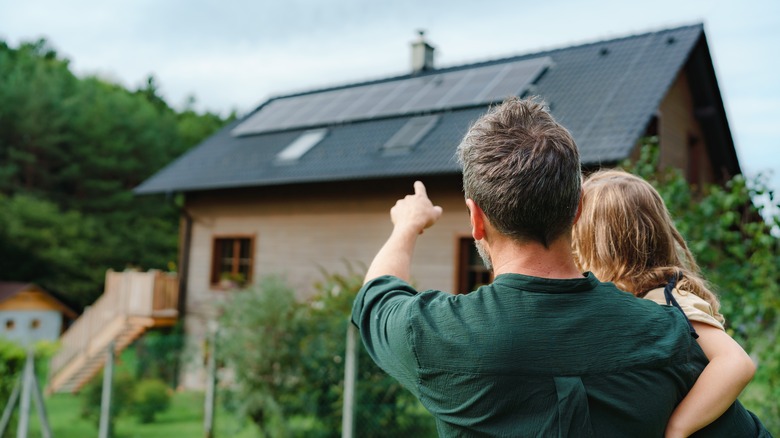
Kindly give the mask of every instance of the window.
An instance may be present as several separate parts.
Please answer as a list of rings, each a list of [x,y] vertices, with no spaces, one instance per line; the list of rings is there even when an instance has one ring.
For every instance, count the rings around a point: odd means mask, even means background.
[[[227,288],[247,285],[252,279],[252,270],[254,254],[254,238],[249,236],[228,236],[214,238],[212,258],[212,266],[211,281],[212,285],[217,285]]]
[[[492,282],[492,273],[485,265],[476,248],[473,237],[463,237],[458,240],[457,293],[464,294],[473,291],[482,285]]]
[[[14,320],[10,319],[7,319],[5,323],[5,327],[7,331],[11,331],[15,328],[15,324]]]
[[[41,322],[40,320],[36,318],[31,320],[30,326],[32,330],[36,330],[36,329],[40,328]]]
[[[407,153],[423,139],[436,125],[439,119],[439,115],[430,115],[412,118],[383,145],[383,153],[386,155],[393,155]]]
[[[329,130],[325,129],[318,129],[316,130],[310,130],[305,132],[298,137],[283,150],[276,155],[276,164],[282,164],[293,163],[297,161],[307,152],[324,139]]]

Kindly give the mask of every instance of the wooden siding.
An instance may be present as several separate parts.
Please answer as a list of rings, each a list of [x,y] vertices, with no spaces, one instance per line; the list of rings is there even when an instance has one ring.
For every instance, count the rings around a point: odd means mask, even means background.
[[[213,240],[214,236],[255,235],[254,281],[273,274],[286,276],[301,298],[311,293],[314,282],[321,278],[320,268],[330,271],[344,271],[348,262],[356,266],[367,266],[391,231],[389,210],[398,198],[406,194],[400,186],[412,188],[412,180],[405,182],[360,183],[361,188],[344,185],[332,185],[293,192],[288,188],[244,191],[240,193],[202,194],[187,201],[187,210],[194,220],[190,260],[189,299],[193,304],[210,299],[225,292],[210,284],[209,274],[211,269]],[[453,236],[470,233],[466,209],[460,189],[459,179],[451,178],[448,184],[436,179],[432,181],[429,193],[433,200],[444,208],[445,213],[440,222],[420,239],[412,274],[417,284],[424,288],[452,288],[452,273],[455,247]]]
[[[199,351],[205,333],[206,321],[216,316],[218,302],[236,292],[219,289],[210,283],[213,237],[224,235],[255,235],[253,270],[255,282],[269,275],[282,275],[295,290],[299,299],[312,294],[314,283],[322,278],[321,268],[328,272],[346,272],[348,263],[361,271],[365,269],[391,232],[390,209],[398,198],[412,192],[414,179],[402,180],[317,185],[304,188],[282,187],[193,194],[188,195],[186,207],[193,220],[185,322],[190,346]],[[469,221],[461,189],[460,177],[434,177],[424,179],[431,199],[445,210],[441,220],[419,239],[413,261],[412,278],[419,288],[455,289],[456,236],[470,235]],[[183,383],[187,387],[202,387],[203,370],[196,366],[185,373]]]
[[[694,114],[694,107],[687,76],[682,70],[659,106],[659,129],[660,155],[659,159],[661,168],[676,167],[682,169],[690,183],[697,185],[716,182],[708,152],[701,128]]]

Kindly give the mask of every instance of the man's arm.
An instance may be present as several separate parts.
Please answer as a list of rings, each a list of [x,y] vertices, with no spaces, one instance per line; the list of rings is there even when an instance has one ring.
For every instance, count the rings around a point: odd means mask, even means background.
[[[428,197],[425,187],[422,182],[418,181],[414,183],[415,193],[397,201],[395,205],[390,211],[391,217],[394,227],[390,236],[373,260],[367,272],[364,283],[384,275],[391,275],[406,281],[410,280],[411,261],[417,238],[425,229],[433,225],[442,216],[442,207],[434,206]]]

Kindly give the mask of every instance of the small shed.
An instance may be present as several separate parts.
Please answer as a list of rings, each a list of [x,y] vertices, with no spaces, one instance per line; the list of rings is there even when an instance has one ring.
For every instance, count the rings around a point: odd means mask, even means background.
[[[31,283],[0,281],[0,336],[26,346],[41,340],[47,340],[56,341],[63,331],[67,323],[75,319],[77,315],[74,311],[39,286]]]

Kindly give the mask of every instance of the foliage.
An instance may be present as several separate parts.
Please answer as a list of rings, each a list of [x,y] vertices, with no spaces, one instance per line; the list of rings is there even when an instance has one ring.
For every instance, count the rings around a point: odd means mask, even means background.
[[[95,235],[95,220],[83,217],[78,211],[63,211],[52,202],[25,194],[16,194],[10,198],[0,194],[0,271],[5,279],[12,277],[18,280],[33,281],[48,290],[62,290],[62,285],[67,285],[70,299],[79,302],[80,297],[91,296],[91,292],[102,280],[106,270],[101,268],[92,248]]]
[[[25,351],[19,344],[1,337],[0,338],[0,400],[4,401],[3,408],[9,399],[14,387],[20,380],[25,364],[26,355]],[[15,430],[16,425],[12,422],[7,429],[3,437],[15,436],[11,432]]]
[[[780,431],[780,350],[776,348],[780,335],[780,239],[772,235],[772,228],[780,228],[780,218],[769,213],[778,211],[776,198],[761,176],[749,180],[738,174],[723,186],[691,187],[678,169],[657,170],[658,156],[657,147],[651,138],[637,163],[626,163],[627,169],[650,181],[662,195],[679,230],[687,241],[705,275],[719,295],[722,311],[728,323],[728,331],[758,363],[757,375],[739,399],[750,409],[758,415],[770,430]],[[759,198],[769,200],[761,205],[753,202]]]
[[[60,57],[44,39],[12,48],[0,40],[0,140],[0,196],[32,221],[15,220],[8,229],[0,223],[1,236],[0,255],[5,280],[38,282],[78,307],[91,303],[101,292],[104,273],[109,268],[121,270],[128,266],[164,269],[176,256],[178,212],[173,202],[161,196],[134,197],[132,189],[161,168],[222,126],[225,120],[214,114],[197,114],[190,107],[180,112],[170,108],[158,94],[154,78],[150,77],[143,88],[133,91],[96,77],[79,78],[72,73],[68,61]]]
[[[113,375],[110,414],[111,425],[109,429],[113,430],[117,417],[123,413],[131,409],[133,402],[136,380],[131,373],[125,370],[115,370]],[[103,381],[104,377],[102,372],[96,376],[82,389],[81,408],[80,416],[93,422],[97,425],[100,419],[102,396]]]
[[[24,347],[13,341],[0,337],[0,401],[2,405],[2,409],[5,409],[15,385],[20,384],[22,375],[26,361],[27,353]],[[48,341],[39,341],[33,347],[33,351],[35,359],[35,373],[39,383],[42,387],[45,381],[46,365],[56,349],[56,345]],[[15,426],[13,419],[6,429],[5,437],[15,436]],[[15,416],[18,415],[19,403],[18,399],[16,407],[14,412]]]
[[[133,400],[131,410],[137,417],[141,423],[153,423],[156,415],[166,410],[170,407],[171,395],[171,390],[161,379],[145,379],[140,381],[134,389]]]
[[[339,436],[341,427],[346,331],[353,300],[362,283],[362,276],[350,270],[348,274],[324,274],[323,280],[316,285],[316,293],[308,302],[295,301],[293,290],[277,277],[265,278],[258,286],[235,294],[223,309],[219,350],[236,375],[238,389],[245,411],[267,436]],[[414,397],[374,364],[365,351],[360,348],[356,422],[358,429],[372,436],[435,436],[435,428],[432,418],[420,406]]]
[[[157,330],[147,333],[135,343],[137,360],[136,365],[136,377],[161,379],[171,387],[176,387],[179,369],[184,343],[185,336],[183,332],[183,325],[179,323],[169,330]]]

